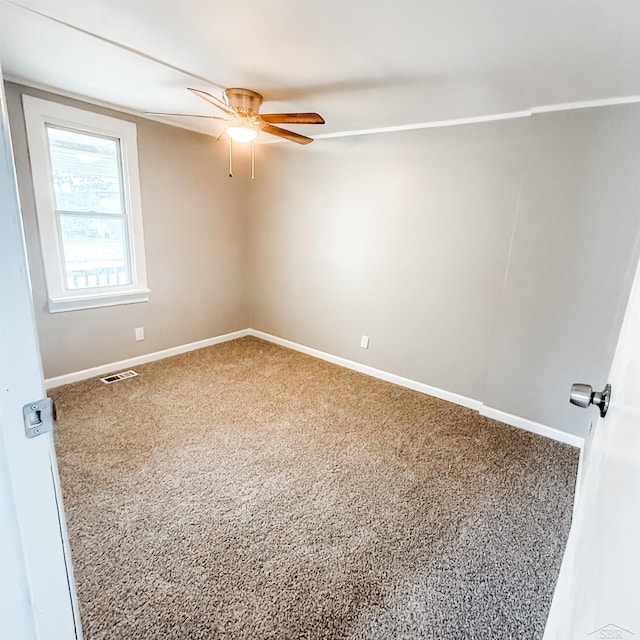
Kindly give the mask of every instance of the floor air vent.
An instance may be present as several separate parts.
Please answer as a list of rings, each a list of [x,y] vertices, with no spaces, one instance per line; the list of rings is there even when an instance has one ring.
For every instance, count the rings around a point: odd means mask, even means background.
[[[134,370],[127,371],[107,376],[100,379],[104,384],[110,384],[124,379],[133,377],[139,375]]]

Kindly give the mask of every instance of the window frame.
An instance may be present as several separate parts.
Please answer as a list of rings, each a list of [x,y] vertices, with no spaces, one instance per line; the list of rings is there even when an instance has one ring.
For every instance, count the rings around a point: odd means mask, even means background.
[[[31,168],[41,249],[47,286],[48,306],[50,313],[142,302],[148,301],[150,292],[147,283],[137,147],[137,129],[134,123],[24,94],[22,98]],[[59,228],[52,174],[47,125],[65,128],[91,135],[119,139],[121,172],[127,243],[125,249],[128,255],[131,278],[130,284],[93,287],[69,290],[65,287],[66,272],[61,234]]]

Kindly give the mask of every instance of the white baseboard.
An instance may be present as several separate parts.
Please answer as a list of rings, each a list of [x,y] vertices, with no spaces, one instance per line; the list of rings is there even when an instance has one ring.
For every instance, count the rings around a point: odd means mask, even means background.
[[[472,409],[479,410],[482,405],[481,401],[441,389],[394,374],[312,348],[257,330],[250,329],[248,334],[265,340],[341,366],[386,381]]]
[[[253,336],[373,377],[478,411],[482,415],[524,430],[580,448],[584,445],[584,439],[580,437],[484,405],[481,401],[435,387],[322,351],[254,329],[249,328],[199,341],[162,350],[51,378],[45,380],[45,388],[49,389],[94,377],[130,368],[142,364],[247,336]]]
[[[478,412],[482,415],[503,423],[570,445],[581,449],[584,443],[584,438],[514,415],[483,405]]]
[[[482,415],[503,423],[561,442],[580,448],[584,442],[583,438],[513,415],[486,406],[480,401],[409,379],[353,361],[315,349],[257,330],[249,329],[248,333],[253,336],[362,373],[423,393],[478,411]]]
[[[245,329],[214,337],[138,356],[59,376],[45,379],[45,388],[49,389],[79,381],[129,368],[157,360],[214,345],[250,335],[251,330]]]

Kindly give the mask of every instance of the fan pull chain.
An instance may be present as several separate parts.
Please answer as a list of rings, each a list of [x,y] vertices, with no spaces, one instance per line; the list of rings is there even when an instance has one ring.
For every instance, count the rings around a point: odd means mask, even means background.
[[[255,178],[255,142],[253,139],[251,142],[251,179],[254,180]]]
[[[232,178],[233,176],[233,141],[231,137],[229,137],[229,177]],[[252,139],[251,144],[251,179],[254,180],[255,178],[255,143]]]

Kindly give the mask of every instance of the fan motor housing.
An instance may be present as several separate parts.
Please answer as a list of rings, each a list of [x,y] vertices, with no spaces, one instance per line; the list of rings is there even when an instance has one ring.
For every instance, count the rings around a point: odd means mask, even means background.
[[[227,104],[238,111],[257,114],[263,101],[262,95],[254,91],[243,88],[226,88],[224,93]]]

